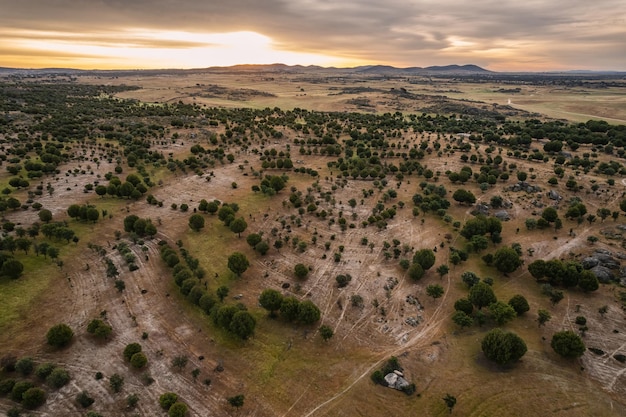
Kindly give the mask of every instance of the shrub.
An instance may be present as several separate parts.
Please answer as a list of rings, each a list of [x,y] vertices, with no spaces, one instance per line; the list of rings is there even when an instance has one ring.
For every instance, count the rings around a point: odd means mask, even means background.
[[[29,375],[33,372],[34,366],[34,362],[32,358],[28,357],[23,357],[16,362],[15,366],[15,370],[25,376]]]
[[[38,407],[45,403],[46,399],[45,391],[39,388],[34,387],[29,389],[22,394],[22,404],[25,408],[29,409],[33,409]]]
[[[39,378],[43,380],[44,380],[51,374],[55,367],[55,365],[51,363],[46,363],[39,365],[35,370],[35,375]]]
[[[30,389],[34,387],[33,383],[29,381],[17,381],[13,386],[11,392],[11,399],[17,402],[21,402],[23,398],[23,394]]]
[[[47,343],[52,346],[59,348],[67,346],[73,338],[74,332],[68,325],[64,324],[57,324],[49,329],[46,335]]]
[[[123,352],[123,355],[126,361],[130,361],[133,355],[142,351],[142,346],[138,343],[129,343],[125,348]]]
[[[135,368],[140,369],[144,367],[147,363],[148,361],[146,356],[142,352],[138,352],[134,354],[133,354],[130,360],[131,365]]]
[[[176,402],[169,408],[168,412],[168,416],[171,417],[183,417],[187,414],[188,408],[186,404],[181,402]]]
[[[84,408],[87,408],[92,405],[95,401],[92,397],[90,397],[87,391],[83,391],[76,396],[76,401],[78,404]]]
[[[63,368],[58,367],[53,369],[53,370],[50,374],[46,379],[46,383],[52,387],[57,389],[62,387],[66,385],[70,380],[70,376],[67,370]]]
[[[178,395],[172,392],[168,392],[163,394],[159,397],[159,403],[161,407],[165,410],[169,410],[172,405],[176,403],[178,399]]]

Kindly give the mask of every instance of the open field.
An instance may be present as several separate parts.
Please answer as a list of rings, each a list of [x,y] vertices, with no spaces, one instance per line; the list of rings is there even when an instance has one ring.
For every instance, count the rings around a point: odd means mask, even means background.
[[[140,73],[119,77],[87,76],[76,79],[78,85],[139,86],[135,89],[101,94],[148,103],[141,111],[129,105],[123,112],[109,102],[68,119],[88,118],[87,140],[60,142],[66,157],[52,174],[30,179],[27,187],[9,187],[11,175],[4,167],[42,158],[35,145],[27,150],[18,131],[40,139],[37,113],[9,111],[0,136],[4,158],[0,180],[25,207],[3,210],[3,222],[27,229],[41,221],[34,202],[76,231],[76,243],[40,235],[32,238],[34,244],[48,243],[60,249],[58,261],[17,251],[14,258],[24,260],[24,273],[19,279],[0,278],[0,356],[32,357],[36,363],[52,362],[68,369],[72,381],[58,390],[46,387],[47,403],[27,413],[44,416],[82,416],[92,409],[106,416],[166,416],[157,399],[165,392],[175,392],[189,408],[188,416],[268,416],[449,415],[443,397],[449,393],[457,398],[452,416],[626,416],[626,365],[615,355],[626,355],[622,265],[626,255],[622,230],[626,222],[619,206],[624,197],[623,144],[609,150],[601,144],[581,143],[561,165],[557,154],[542,150],[551,137],[533,139],[526,147],[469,138],[486,130],[470,120],[487,120],[493,130],[504,131],[503,120],[586,121],[592,116],[613,124],[626,123],[626,98],[623,85],[604,88],[525,85],[511,94],[496,91],[518,86],[439,78],[412,80],[381,76],[331,76],[323,74],[225,73],[150,76]],[[455,301],[469,293],[460,276],[468,270],[491,280],[499,301],[523,293],[531,310],[501,327],[519,334],[529,349],[520,362],[503,368],[489,361],[481,351],[481,339],[497,325],[492,318],[464,329],[452,322]],[[184,250],[201,266],[197,285],[213,295],[220,286],[229,287],[223,305],[243,305],[257,322],[252,337],[244,340],[225,330],[183,294],[160,255],[162,243]],[[553,305],[526,267],[537,259],[581,260],[599,249],[609,251],[619,263],[616,280],[592,292],[562,288],[565,297]],[[501,197],[510,220],[502,221],[501,243],[492,243],[455,265],[453,248],[463,250],[469,245],[460,230],[473,216],[475,204],[460,204],[451,197],[458,188],[472,192],[478,203],[492,204],[494,197]],[[318,306],[322,317],[312,325],[295,324],[280,316],[272,319],[259,303],[259,296],[267,287]],[[374,384],[369,376],[394,355],[417,390],[410,395]],[[587,319],[582,338],[588,350],[578,359],[562,359],[549,345],[554,332],[579,329],[577,315]],[[133,198],[97,194],[87,186],[108,185],[115,170],[122,182],[131,173],[149,179],[146,194]],[[240,238],[215,215],[199,211],[202,200],[238,204],[237,215],[248,223]],[[506,275],[483,261],[482,255],[519,243],[524,265]],[[399,263],[421,249],[435,250],[435,264],[416,282]],[[68,323],[75,335],[69,347],[58,350],[46,345],[46,331],[56,323]],[[413,202],[442,185],[450,204],[441,214]],[[152,221],[158,233],[140,237],[124,230],[124,219],[131,214]],[[556,207],[562,226],[527,230],[527,218],[539,219],[545,207]],[[137,370],[122,358],[124,347],[140,342],[149,364]],[[93,223],[68,217],[71,204],[94,205],[103,214]],[[580,201],[592,216],[605,207],[619,215],[604,219],[566,216],[572,202]],[[109,338],[101,341],[86,331],[90,320],[102,317],[114,330]],[[289,178],[278,192],[253,191],[264,175],[284,176]],[[251,264],[238,278],[229,268],[226,259],[235,251],[244,253]],[[481,166],[498,154],[503,161],[490,167],[508,176],[478,181]],[[254,232],[270,245],[265,256],[251,248],[245,239]],[[341,169],[338,159],[366,163],[376,174]],[[268,109],[263,113],[202,113],[213,106],[226,109]],[[451,181],[448,175],[467,166],[476,174],[466,182]],[[200,232],[189,229],[189,217],[197,211],[206,221]],[[420,121],[433,130],[402,125],[413,115],[433,115]],[[116,372],[126,380],[119,394],[110,389],[109,378]],[[74,399],[85,390],[96,400],[85,410]],[[126,255],[118,251],[121,242],[128,244],[137,270],[130,271]],[[515,189],[517,173],[529,174],[525,182],[541,189]],[[450,132],[437,113],[466,124]],[[290,159],[297,170],[266,165],[279,158]],[[543,326],[537,326],[537,310],[547,309],[553,317]],[[427,296],[428,285],[442,285],[444,292],[440,299]],[[310,272],[303,280],[293,276],[295,264],[304,264]],[[231,407],[226,398],[244,394],[243,408]],[[5,395],[0,400],[2,412],[19,405]],[[390,169],[410,162],[420,165],[416,172]],[[568,164],[575,158],[595,161],[590,168]],[[327,342],[319,335],[323,324],[335,333]],[[349,273],[351,281],[340,289],[336,276]],[[182,355],[189,360],[180,370],[171,361]],[[139,395],[137,407],[127,407],[127,395]],[[598,171],[601,164],[617,163],[612,173]],[[16,372],[3,372],[0,379],[23,378]],[[376,119],[377,115],[403,113],[395,119]],[[3,241],[18,234],[5,226]],[[446,275],[435,272],[441,264],[450,267]],[[123,292],[115,288],[115,279],[125,281]],[[380,133],[385,146],[370,143]],[[420,158],[407,155],[411,149],[423,151]],[[108,277],[111,262],[120,275]],[[340,153],[333,155],[326,145],[338,146]],[[319,135],[313,132],[318,119],[323,128]],[[38,143],[58,143],[58,136]],[[169,114],[149,113],[167,107]],[[491,217],[501,209],[488,206]],[[546,158],[530,158],[541,151]],[[26,167],[17,174],[27,178]],[[552,200],[550,189],[561,197]],[[327,144],[312,143],[326,137]]]

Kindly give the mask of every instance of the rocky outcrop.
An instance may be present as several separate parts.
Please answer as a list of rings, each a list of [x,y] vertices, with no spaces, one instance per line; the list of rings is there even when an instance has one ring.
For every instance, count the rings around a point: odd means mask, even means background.
[[[497,218],[502,221],[507,221],[511,219],[511,217],[509,213],[505,210],[502,210],[497,212],[493,215]]]
[[[384,377],[386,383],[389,388],[391,388],[402,391],[410,385],[408,381],[404,379],[401,373],[396,371],[388,374]]]
[[[607,283],[618,280],[626,281],[626,268],[622,268],[621,265],[620,259],[623,259],[623,254],[614,254],[607,250],[601,249],[597,249],[593,254],[583,259],[581,263],[584,269],[591,271],[598,279],[602,283]]]

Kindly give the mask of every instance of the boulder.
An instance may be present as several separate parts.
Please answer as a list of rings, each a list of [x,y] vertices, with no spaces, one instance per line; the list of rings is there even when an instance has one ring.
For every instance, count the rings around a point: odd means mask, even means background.
[[[597,266],[601,262],[595,257],[590,257],[592,256],[585,258],[582,260],[582,264],[583,268],[588,270],[593,268]]]
[[[410,385],[408,381],[401,376],[398,375],[394,372],[387,374],[384,378],[386,382],[388,387],[398,390],[402,390]]]
[[[511,219],[511,218],[509,214],[506,210],[502,210],[497,212],[493,215],[497,218],[502,221],[507,221]]]
[[[550,190],[548,193],[548,197],[553,200],[560,201],[562,197],[554,190]]]
[[[597,278],[599,282],[604,283],[610,283],[614,278],[612,273],[611,270],[606,267],[599,265],[598,265],[590,269],[590,270]]]
[[[474,210],[477,214],[489,215],[489,207],[487,204],[481,203],[477,203]]]
[[[612,255],[608,254],[601,253],[595,252],[594,257],[599,260],[600,265],[610,269],[619,269],[620,265],[620,262],[614,258],[613,257]]]

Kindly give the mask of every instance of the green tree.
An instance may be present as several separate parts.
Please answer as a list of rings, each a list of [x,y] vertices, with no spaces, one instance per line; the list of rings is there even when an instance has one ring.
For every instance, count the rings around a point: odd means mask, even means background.
[[[55,367],[52,371],[46,378],[46,383],[53,388],[58,389],[66,385],[70,380],[70,376],[67,370],[61,367]]]
[[[201,215],[196,213],[196,214],[191,215],[188,222],[189,226],[193,231],[197,232],[201,230],[205,225],[205,221],[203,216]]]
[[[269,312],[270,317],[275,317],[276,313],[280,308],[283,301],[283,296],[279,291],[272,289],[264,289],[259,298],[259,302],[261,306]]]
[[[441,277],[449,273],[449,269],[448,265],[444,264],[443,264],[439,266],[436,271],[440,276]]]
[[[233,396],[227,398],[227,402],[233,407],[238,408],[243,407],[245,398],[243,394]]]
[[[11,279],[18,279],[22,274],[24,268],[23,264],[19,261],[15,259],[8,259],[2,263],[2,265],[0,268],[0,275],[8,277]]]
[[[332,328],[330,326],[326,325],[322,325],[319,329],[320,335],[324,341],[327,341],[334,336],[334,332]]]
[[[104,339],[108,338],[112,332],[112,327],[108,325],[99,319],[94,319],[87,325],[87,332],[99,338]]]
[[[417,281],[422,278],[425,272],[421,265],[418,263],[413,263],[409,268],[407,271],[408,276],[412,279],[412,280]]]
[[[495,294],[491,286],[484,282],[480,282],[475,285],[471,287],[469,293],[468,298],[472,303],[475,306],[480,310],[483,307],[487,306],[497,301]]]
[[[599,287],[599,282],[596,276],[590,271],[586,270],[581,272],[578,281],[578,285],[581,290],[585,292],[589,292],[596,291]]]
[[[256,321],[252,315],[247,311],[242,310],[235,313],[232,318],[229,325],[228,329],[233,333],[242,339],[246,339],[252,335],[254,331],[256,325]]]
[[[555,333],[552,338],[551,342],[551,346],[556,353],[565,358],[574,358],[582,356],[586,349],[584,342],[580,336],[572,331],[567,330]]]
[[[109,384],[114,393],[119,393],[121,390],[124,384],[124,378],[120,375],[116,373],[114,373],[109,379]]]
[[[179,371],[181,371],[185,368],[188,363],[188,357],[185,355],[178,355],[173,358],[172,359],[171,363],[173,367],[178,368]]]
[[[295,321],[298,317],[300,306],[300,301],[296,298],[292,296],[287,296],[289,297],[284,297],[280,307],[280,312],[282,317],[289,321]]]
[[[44,404],[46,400],[46,395],[45,391],[37,387],[33,387],[25,391],[22,395],[22,404],[25,408],[30,409],[34,409]]]
[[[471,315],[473,311],[473,305],[471,301],[466,298],[459,298],[461,299],[456,300],[454,304],[454,309],[457,311],[462,311],[466,313],[467,315]]]
[[[488,359],[492,360],[501,365],[506,365],[517,361],[527,352],[527,347],[524,341],[517,335],[511,332],[505,332],[498,328],[496,328],[487,333],[481,343],[481,347],[483,352]]]
[[[308,267],[301,263],[299,263],[294,266],[294,275],[299,279],[303,279],[308,275],[309,269]]]
[[[247,270],[249,266],[249,262],[247,258],[243,253],[239,252],[235,252],[229,256],[228,261],[228,268],[239,277]]]
[[[50,222],[51,221],[53,216],[52,215],[51,211],[46,209],[43,209],[39,211],[38,216],[40,220],[46,223]]]
[[[123,356],[126,361],[130,361],[133,355],[142,351],[142,346],[138,343],[129,343],[131,344],[127,344],[123,351]]]
[[[299,304],[298,311],[298,321],[306,325],[315,323],[320,320],[321,314],[319,309],[311,300],[306,300]]]
[[[256,245],[262,241],[262,237],[260,234],[254,233],[250,233],[246,238],[247,243],[253,248],[255,248]]]
[[[229,289],[227,286],[221,286],[217,288],[216,293],[217,297],[219,298],[220,302],[223,302],[224,299],[227,295],[228,297]]]
[[[444,401],[449,410],[450,415],[451,414],[453,409],[456,404],[457,400],[456,397],[453,396],[447,393],[443,398]]]
[[[166,392],[159,397],[159,405],[165,410],[169,410],[171,406],[177,402],[178,400],[178,396],[176,393],[170,392]]]
[[[530,307],[528,302],[524,296],[517,294],[512,297],[508,302],[508,303],[515,311],[518,316],[522,315],[526,312],[529,311]]]
[[[188,407],[185,403],[179,402],[175,402],[177,403],[172,404],[168,411],[168,417],[183,417],[187,414],[188,408]]]
[[[435,256],[433,250],[429,249],[421,249],[414,254],[413,259],[413,263],[418,263],[422,268],[425,271],[429,269],[434,265],[435,261]]]
[[[523,261],[515,250],[511,248],[507,247],[501,247],[495,252],[494,257],[493,263],[496,268],[501,272],[505,274],[511,273],[517,269],[521,265]]]
[[[463,311],[459,310],[458,310],[453,314],[452,319],[454,323],[463,328],[464,327],[470,327],[473,323],[473,319],[468,314]]]
[[[234,233],[235,233],[240,237],[242,232],[246,231],[247,225],[247,224],[243,217],[239,217],[230,223],[230,230]]]
[[[513,307],[500,301],[495,302],[490,304],[489,309],[491,316],[498,325],[503,325],[508,322],[514,319],[517,314]]]
[[[537,320],[540,327],[544,325],[551,319],[551,315],[548,310],[540,309],[538,311],[538,316]]]
[[[73,338],[74,332],[68,325],[64,324],[57,324],[49,329],[46,335],[47,343],[51,346],[59,348],[67,346]]]
[[[554,207],[548,207],[543,210],[541,217],[550,223],[552,223],[556,221],[558,217],[558,213]]]
[[[139,369],[140,369],[146,366],[148,361],[146,355],[142,352],[138,352],[134,354],[133,354],[131,358],[130,359],[130,363],[134,368]]]
[[[432,284],[427,286],[426,290],[426,294],[434,299],[440,298],[444,293],[444,289],[441,285],[437,284]]]

